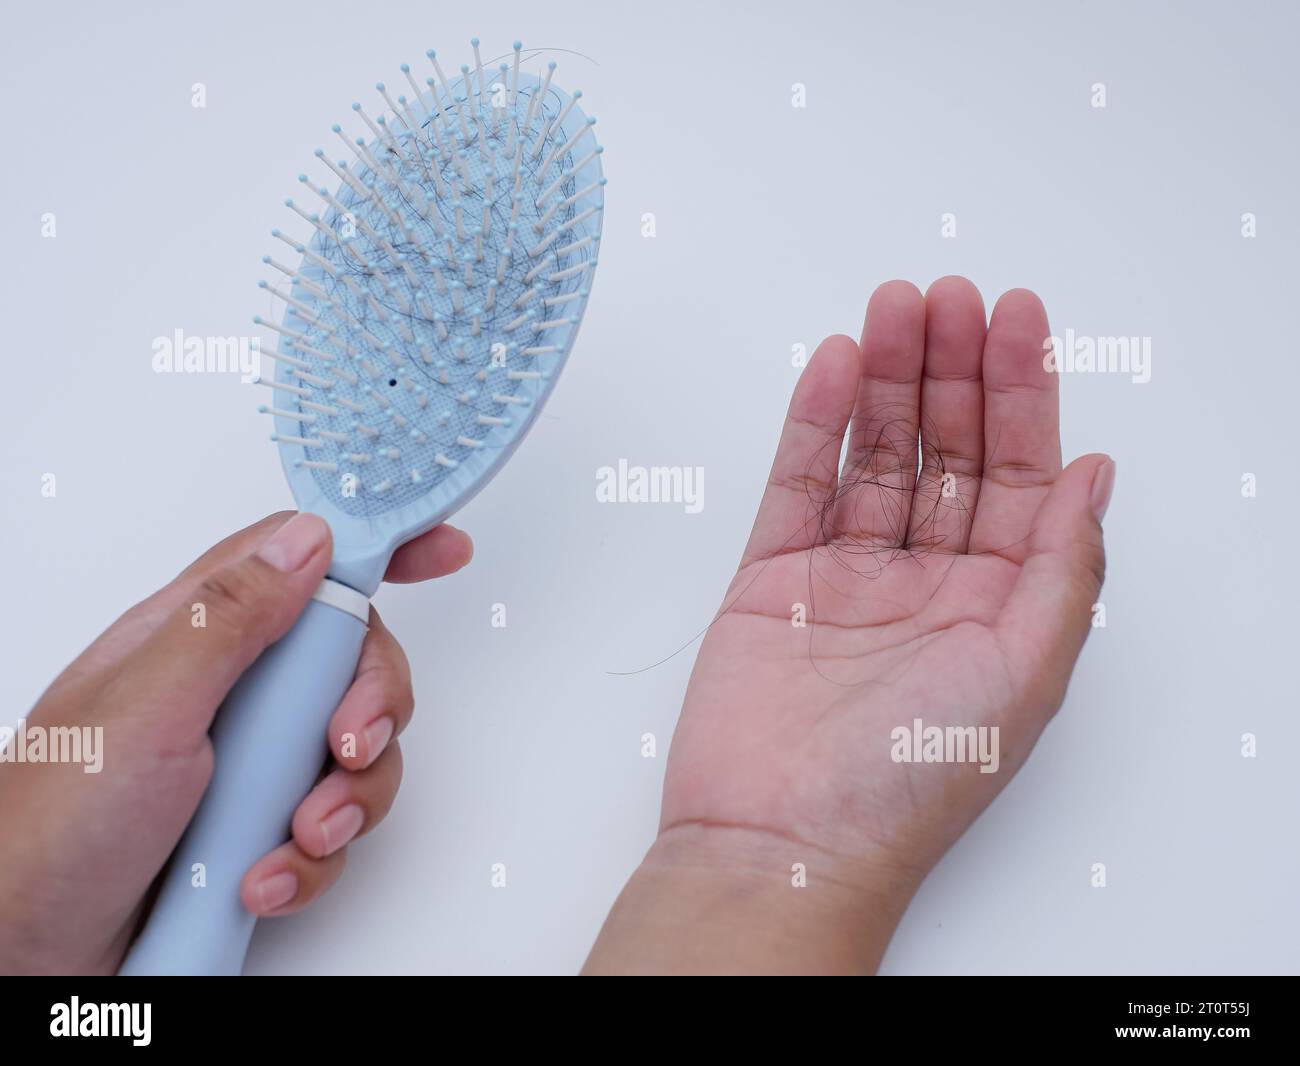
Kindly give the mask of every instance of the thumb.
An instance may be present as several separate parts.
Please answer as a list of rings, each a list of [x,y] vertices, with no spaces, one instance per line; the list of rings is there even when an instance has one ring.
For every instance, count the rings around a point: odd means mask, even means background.
[[[115,680],[125,685],[127,713],[159,716],[158,727],[173,737],[178,726],[186,737],[200,738],[206,732],[214,713],[238,677],[270,646],[290,629],[325,576],[332,556],[332,537],[328,524],[316,514],[299,513],[286,522],[255,553],[211,573],[124,663]],[[178,720],[178,702],[184,706],[183,721]]]
[[[1063,697],[1072,668],[1092,625],[1092,611],[1105,577],[1105,555],[1101,522],[1109,503],[1116,465],[1107,455],[1093,454],[1078,458],[1062,472],[1038,508],[1029,538],[1028,555],[996,624],[999,639],[1014,665],[1038,664],[1038,668],[1028,679],[1044,700],[1052,700],[1054,709]]]

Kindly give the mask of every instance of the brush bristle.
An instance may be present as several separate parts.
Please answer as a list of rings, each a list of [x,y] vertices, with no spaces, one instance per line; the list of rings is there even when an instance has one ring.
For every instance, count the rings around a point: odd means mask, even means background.
[[[312,234],[304,243],[277,229],[272,233],[302,257],[297,269],[265,257],[288,281],[264,286],[286,303],[282,323],[253,320],[281,335],[276,349],[262,348],[277,364],[271,413],[282,431],[272,436],[314,479],[328,499],[349,515],[371,515],[391,510],[427,493],[476,452],[509,446],[569,348],[582,312],[596,260],[603,189],[593,122],[575,110],[580,91],[567,98],[551,86],[552,62],[540,79],[520,72],[521,45],[494,79],[485,74],[475,40],[474,63],[449,82],[434,52],[427,53],[432,73],[422,89],[407,64],[400,68],[410,96],[377,84],[385,109],[372,118],[359,103],[352,110],[371,136],[352,137],[333,126],[352,159],[335,160],[318,148],[315,156],[334,178],[327,186],[299,176],[313,203],[286,202]]]

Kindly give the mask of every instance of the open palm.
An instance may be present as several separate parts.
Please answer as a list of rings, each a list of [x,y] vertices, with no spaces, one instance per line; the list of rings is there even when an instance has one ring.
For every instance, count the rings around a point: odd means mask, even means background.
[[[1105,455],[1084,456],[1062,471],[1058,422],[1058,376],[1043,365],[1048,322],[1038,297],[1021,289],[1003,295],[987,324],[978,290],[962,278],[944,278],[923,295],[905,281],[881,285],[870,301],[861,343],[839,335],[822,343],[796,387],[769,482],[744,558],[696,662],[668,764],[661,831],[759,835],[795,863],[842,878],[869,867],[913,887],[1015,772],[1060,702],[1089,625],[1105,567],[1100,524],[1115,470]],[[911,732],[916,718],[926,727],[998,727],[996,760],[953,762],[895,761],[895,729]]]

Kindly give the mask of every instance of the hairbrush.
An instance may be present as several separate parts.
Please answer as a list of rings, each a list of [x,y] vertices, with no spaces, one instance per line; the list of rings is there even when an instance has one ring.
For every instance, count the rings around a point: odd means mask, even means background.
[[[337,159],[317,148],[324,184],[299,176],[310,204],[287,200],[303,238],[272,230],[293,256],[262,259],[280,277],[261,285],[285,304],[279,322],[256,316],[254,323],[279,335],[275,347],[260,349],[275,365],[266,412],[298,507],[326,518],[334,534],[330,573],[292,630],[259,658],[231,690],[211,729],[216,762],[211,783],[164,876],[156,904],[121,973],[239,973],[256,919],[239,902],[239,881],[253,862],[288,838],[291,816],[324,765],[326,724],[354,677],[373,595],[396,547],[434,527],[465,503],[499,471],[538,415],[574,343],[597,262],[605,185],[593,119],[552,82],[554,61],[538,77],[523,71],[520,42],[492,74],[487,72],[474,39],[474,62],[449,79],[432,50],[423,84],[408,64],[399,68],[410,94],[377,84],[382,104],[373,114],[353,103],[361,137],[331,127],[346,154]]]

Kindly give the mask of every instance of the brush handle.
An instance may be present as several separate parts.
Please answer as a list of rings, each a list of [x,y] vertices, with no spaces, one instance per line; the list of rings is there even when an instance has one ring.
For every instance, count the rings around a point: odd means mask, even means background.
[[[291,816],[318,778],[327,756],[326,727],[353,679],[367,627],[360,617],[366,597],[328,579],[286,636],[263,653],[229,692],[211,731],[215,759],[212,780],[163,877],[161,892],[144,928],[119,971],[122,975],[168,974],[239,975],[256,919],[240,904],[239,883],[253,862],[289,839]],[[206,887],[193,887],[195,864],[203,864]]]

